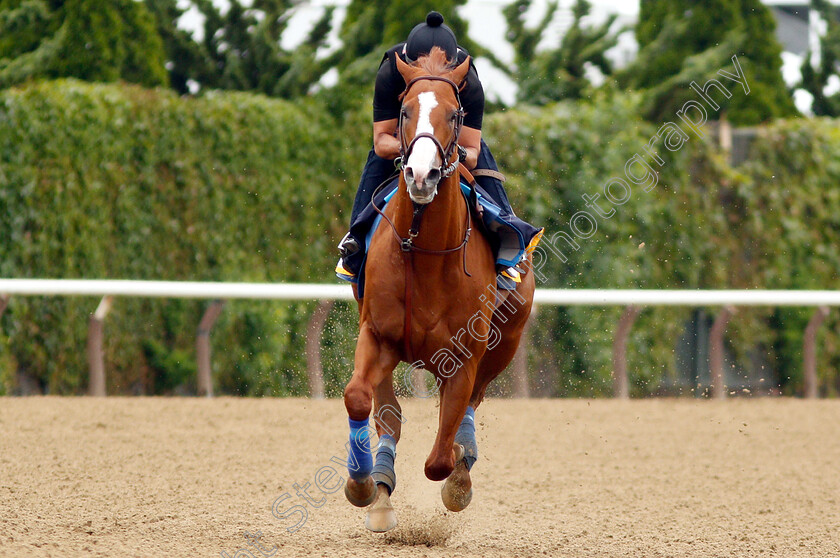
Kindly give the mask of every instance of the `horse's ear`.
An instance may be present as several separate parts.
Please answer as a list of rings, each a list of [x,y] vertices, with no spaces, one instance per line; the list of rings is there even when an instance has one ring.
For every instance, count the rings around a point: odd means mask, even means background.
[[[449,76],[451,80],[460,86],[464,80],[470,68],[471,59],[468,55],[464,62],[462,63],[450,72]]]
[[[417,69],[404,62],[399,56],[396,56],[396,65],[399,72],[403,78],[406,83],[410,82],[413,78],[415,74]]]

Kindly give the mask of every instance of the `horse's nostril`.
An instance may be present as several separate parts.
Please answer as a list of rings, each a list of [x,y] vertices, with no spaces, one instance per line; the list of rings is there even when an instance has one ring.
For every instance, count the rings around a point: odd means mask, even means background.
[[[441,177],[441,173],[439,169],[434,168],[429,171],[426,180],[427,183],[436,184],[438,183]]]
[[[413,171],[411,167],[406,167],[404,173],[405,173],[405,177],[407,181],[413,181]]]

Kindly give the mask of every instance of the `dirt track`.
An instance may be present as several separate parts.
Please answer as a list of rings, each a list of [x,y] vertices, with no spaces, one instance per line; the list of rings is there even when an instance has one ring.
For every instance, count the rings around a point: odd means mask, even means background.
[[[700,556],[840,556],[840,401],[759,400],[726,402],[653,400],[627,402],[564,400],[488,400],[478,411],[480,459],[473,472],[476,493],[472,504],[463,514],[444,513],[437,484],[424,479],[422,465],[434,435],[436,409],[432,401],[407,401],[404,406],[406,422],[397,460],[399,480],[393,500],[401,524],[388,535],[374,535],[363,528],[363,511],[346,504],[342,491],[329,495],[321,508],[308,507],[309,519],[295,534],[284,529],[298,518],[280,521],[271,514],[272,502],[287,491],[295,498],[284,501],[280,512],[300,502],[291,484],[313,483],[309,494],[320,499],[312,477],[342,451],[347,429],[341,401],[219,399],[77,398],[0,398],[0,556],[217,556],[247,547],[243,532],[261,531],[265,549],[279,548],[275,556],[500,556]]]

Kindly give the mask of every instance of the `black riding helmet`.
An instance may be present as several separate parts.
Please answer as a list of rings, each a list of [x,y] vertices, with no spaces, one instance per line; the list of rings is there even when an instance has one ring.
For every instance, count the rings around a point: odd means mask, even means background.
[[[456,60],[458,46],[454,32],[444,23],[444,17],[438,12],[432,11],[427,14],[425,23],[418,24],[411,31],[406,41],[406,58],[410,61],[415,61],[421,56],[429,53],[433,47],[437,46],[445,52],[448,60],[452,61]]]

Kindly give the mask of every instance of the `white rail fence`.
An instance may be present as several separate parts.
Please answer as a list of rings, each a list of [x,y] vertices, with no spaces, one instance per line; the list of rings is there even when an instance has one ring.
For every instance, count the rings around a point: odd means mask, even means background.
[[[103,360],[103,325],[114,297],[190,298],[212,300],[197,329],[196,342],[199,394],[209,396],[213,394],[209,334],[227,299],[318,300],[319,304],[308,324],[306,349],[311,397],[324,397],[324,388],[320,360],[320,337],[329,310],[335,300],[353,300],[352,290],[347,285],[116,280],[0,279],[0,317],[12,296],[94,296],[103,298],[90,318],[87,352],[90,372],[89,393],[96,396],[106,396],[105,366]],[[742,290],[605,290],[583,289],[537,289],[534,305],[587,306],[624,306],[625,310],[617,325],[613,345],[613,379],[614,396],[628,398],[626,362],[626,342],[634,321],[644,306],[722,306],[710,330],[709,353],[713,397],[724,398],[726,394],[723,373],[723,342],[726,326],[738,306],[794,306],[817,307],[804,333],[803,352],[806,397],[815,398],[818,392],[816,365],[816,332],[829,313],[829,307],[840,306],[840,291]],[[528,397],[526,334],[513,365],[515,396]]]

